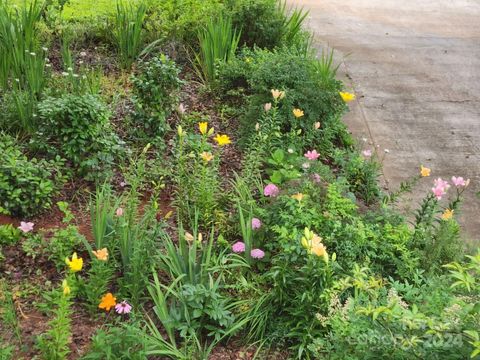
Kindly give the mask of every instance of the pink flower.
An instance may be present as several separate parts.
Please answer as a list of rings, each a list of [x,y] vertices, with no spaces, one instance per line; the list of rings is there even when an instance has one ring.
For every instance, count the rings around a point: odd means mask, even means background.
[[[252,258],[258,259],[262,259],[265,255],[264,251],[260,249],[253,249],[250,254]]]
[[[367,157],[367,158],[372,156],[372,151],[370,149],[366,149],[368,150],[365,150],[362,152],[363,156]]]
[[[115,305],[115,311],[119,314],[127,314],[131,312],[132,308],[132,306],[125,301],[122,301],[122,302]]]
[[[240,253],[245,251],[245,245],[244,243],[239,241],[232,245],[232,251],[236,253]]]
[[[116,215],[117,217],[121,217],[122,216],[124,212],[123,208],[119,207],[116,211]]]
[[[33,230],[34,225],[35,224],[31,222],[27,222],[21,221],[20,226],[17,228],[20,229],[23,233],[27,233]]]
[[[450,186],[447,181],[445,181],[440,178],[434,180],[434,187],[436,187],[444,189],[445,191],[449,189],[450,187]]]
[[[251,223],[252,229],[255,230],[260,229],[262,225],[261,221],[259,220],[261,219],[256,218],[252,218]]]
[[[441,200],[442,196],[444,196],[446,193],[445,189],[442,187],[437,186],[437,187],[432,188],[432,191],[435,196],[436,196],[437,200]]]
[[[310,160],[316,160],[318,159],[320,155],[316,150],[311,150],[313,151],[308,151],[304,154],[304,158],[305,157]]]
[[[451,180],[452,180],[452,182],[456,187],[465,186],[466,184],[466,182],[463,177],[457,177],[453,176]]]
[[[264,188],[264,195],[270,197],[276,197],[279,193],[279,188],[275,185],[271,183]]]
[[[312,173],[312,178],[313,182],[318,183],[322,182],[321,181],[321,178],[319,174],[315,173],[313,175]]]

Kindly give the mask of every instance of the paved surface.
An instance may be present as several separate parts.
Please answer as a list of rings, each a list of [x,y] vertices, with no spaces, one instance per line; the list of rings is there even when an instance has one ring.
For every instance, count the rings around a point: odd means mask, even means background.
[[[329,46],[335,49],[338,61],[343,62],[340,71],[353,91],[357,94],[357,101],[351,104],[351,111],[345,119],[355,136],[368,138],[364,148],[378,146],[378,155],[383,158],[384,180],[390,189],[395,189],[401,181],[416,173],[420,164],[432,168],[432,177],[424,179],[413,195],[413,207],[430,188],[435,176],[450,179],[452,175],[463,176],[472,180],[460,217],[467,239],[479,244],[480,236],[480,199],[473,196],[480,188],[480,0],[357,0],[348,2],[337,0],[289,0],[290,5],[301,6],[311,11],[307,24],[314,32],[319,47]]]

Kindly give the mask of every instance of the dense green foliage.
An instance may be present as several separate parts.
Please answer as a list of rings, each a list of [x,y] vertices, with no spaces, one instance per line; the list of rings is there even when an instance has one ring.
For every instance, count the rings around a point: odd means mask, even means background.
[[[0,209],[4,209],[9,213],[20,216],[31,216],[51,207],[52,197],[55,193],[62,180],[60,168],[64,163],[58,158],[52,161],[40,160],[33,158],[29,159],[23,152],[16,139],[6,134],[0,133]]]
[[[31,1],[16,9],[0,0],[0,214],[7,224],[0,227],[0,358],[81,359],[209,359],[217,347],[227,347],[231,357],[244,358],[252,350],[258,358],[299,359],[462,359],[480,356],[480,256],[465,249],[456,217],[469,181],[458,176],[447,181],[438,178],[415,210],[404,213],[395,206],[420,181],[427,187],[431,170],[424,167],[392,193],[384,193],[377,182],[381,167],[376,149],[360,151],[341,119],[354,97],[336,77],[337,65],[332,51],[323,52],[318,59],[311,47],[311,35],[301,28],[308,12],[288,8],[285,2],[273,0],[148,0],[135,2]],[[54,200],[59,207],[47,212]]]
[[[112,131],[109,121],[109,111],[98,97],[90,95],[79,96],[66,94],[59,98],[47,98],[38,105],[38,114],[40,122],[35,138],[35,145],[49,154],[54,155],[59,155],[66,159],[84,176],[91,179],[105,177],[112,166],[116,155],[121,152],[121,142]]]

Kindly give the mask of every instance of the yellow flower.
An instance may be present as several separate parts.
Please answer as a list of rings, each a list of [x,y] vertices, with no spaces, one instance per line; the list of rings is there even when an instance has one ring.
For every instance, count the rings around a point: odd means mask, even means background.
[[[427,168],[422,165],[421,164],[421,169],[420,173],[422,177],[426,177],[430,176],[431,170],[432,169]]]
[[[208,127],[208,123],[206,122],[199,122],[198,124],[200,133],[203,135],[205,135],[207,132]]]
[[[64,279],[62,283],[63,292],[64,296],[66,296],[70,294],[71,292],[71,288],[70,288],[66,279]]]
[[[355,94],[354,94],[347,92],[339,92],[339,93],[342,98],[344,102],[349,102],[355,100],[356,97]]]
[[[325,247],[322,242],[322,238],[307,228],[305,228],[304,236],[303,236],[301,241],[302,245],[307,251],[309,254],[313,254],[319,257],[323,257],[326,263],[328,261],[328,254]]]
[[[106,311],[110,311],[110,309],[116,305],[116,297],[113,296],[112,293],[106,293],[102,298],[100,303],[98,307],[101,309],[105,309]]]
[[[314,125],[314,127],[317,131],[321,126],[321,123],[320,122],[316,122]]]
[[[98,260],[105,261],[109,260],[108,259],[108,252],[107,248],[104,248],[99,250],[93,251],[92,252]]]
[[[304,112],[301,110],[296,108],[294,109],[293,110],[293,115],[297,118],[304,116]]]
[[[294,199],[300,202],[304,197],[304,195],[303,194],[299,192],[300,193],[297,193],[291,196]]]
[[[209,152],[205,152],[205,151],[200,154],[200,155],[202,159],[206,162],[208,162],[212,160],[214,156]]]
[[[272,95],[275,100],[282,99],[285,97],[285,92],[277,89],[272,89],[271,92]]]
[[[81,271],[81,270],[83,266],[83,259],[77,257],[77,253],[75,252],[74,252],[71,260],[67,257],[65,261],[66,263],[69,267],[72,272],[76,272]]]
[[[217,134],[215,138],[214,138],[216,142],[217,142],[219,146],[223,146],[231,143],[231,141],[228,135],[223,135]]]
[[[448,209],[446,209],[441,216],[442,220],[448,220],[452,219],[454,214],[454,210]]]

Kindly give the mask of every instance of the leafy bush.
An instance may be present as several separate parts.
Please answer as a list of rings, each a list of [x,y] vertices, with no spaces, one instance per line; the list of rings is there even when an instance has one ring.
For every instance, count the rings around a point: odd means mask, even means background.
[[[136,109],[134,116],[134,131],[142,135],[150,137],[163,136],[168,128],[167,119],[178,104],[179,98],[179,90],[183,83],[179,77],[180,70],[173,60],[164,55],[159,55],[139,64],[138,73],[132,79],[134,98]]]
[[[122,152],[121,143],[117,136],[113,133],[108,120],[109,114],[107,109],[97,96],[89,95],[78,96],[65,94],[59,98],[47,98],[38,105],[39,127],[33,144],[53,155],[60,155],[68,160],[78,171],[82,175],[89,179],[108,176],[108,172],[112,169],[115,157]]]
[[[26,217],[34,215],[50,207],[52,202],[52,197],[58,189],[58,186],[62,183],[63,178],[59,170],[63,163],[58,157],[54,160],[50,161],[33,159],[29,160],[23,153],[21,148],[13,137],[0,132],[0,206],[12,214],[18,216]]]
[[[241,31],[240,41],[240,45],[246,45],[253,48],[254,45],[260,48],[272,49],[281,44],[282,37],[283,33],[284,15],[279,9],[277,0],[243,0],[239,1],[233,0],[227,0],[225,4],[225,11],[233,20],[233,27]]]
[[[274,0],[227,0],[225,6],[225,12],[232,17],[234,27],[242,31],[240,40],[240,44],[253,48],[254,46],[265,49],[273,49],[284,45],[290,46],[302,44],[305,40],[302,33],[301,25],[309,13],[302,10],[295,9],[291,12],[287,11],[286,2]]]
[[[248,94],[245,115],[241,120],[242,141],[246,143],[255,131],[255,125],[259,120],[264,109],[264,104],[273,102],[271,90],[276,89],[284,91],[285,95],[278,103],[278,110],[273,120],[272,129],[279,134],[279,143],[287,142],[287,146],[294,145],[298,148],[302,149],[307,146],[315,145],[321,152],[331,153],[334,147],[342,144],[351,146],[351,140],[344,125],[338,117],[345,110],[345,106],[338,93],[341,83],[332,78],[325,80],[325,77],[319,75],[316,69],[316,59],[304,56],[293,50],[284,48],[272,51],[260,50],[244,50],[240,57],[227,64],[221,65],[219,77],[220,81],[219,88],[221,93],[228,94],[231,88]],[[287,140],[293,130],[300,131],[301,136],[295,138],[295,144]],[[296,108],[302,110],[304,114],[299,121],[291,111]],[[321,124],[316,132],[316,123]]]

